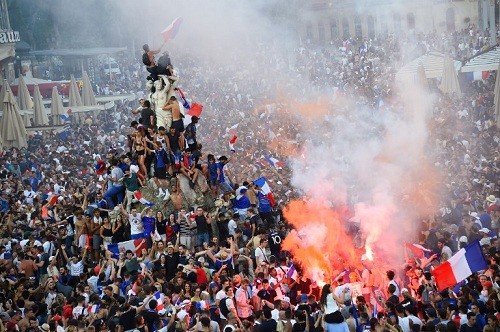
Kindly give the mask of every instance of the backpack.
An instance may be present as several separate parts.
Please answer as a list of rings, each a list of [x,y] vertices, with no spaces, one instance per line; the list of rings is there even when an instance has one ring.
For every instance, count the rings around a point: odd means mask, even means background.
[[[220,312],[223,316],[227,318],[228,313],[229,315],[230,310],[227,305],[227,300],[231,298],[226,297],[225,298],[221,300],[219,306]]]
[[[147,53],[145,53],[147,52],[143,53],[142,57],[142,61],[144,65],[149,66],[151,65],[151,62]]]

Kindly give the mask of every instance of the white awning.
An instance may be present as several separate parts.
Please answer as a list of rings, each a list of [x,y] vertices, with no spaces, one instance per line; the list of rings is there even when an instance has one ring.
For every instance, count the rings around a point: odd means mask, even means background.
[[[467,61],[461,69],[462,72],[476,72],[489,71],[493,71],[497,70],[500,60],[500,47],[496,46],[488,51],[474,57]]]
[[[417,79],[417,69],[420,64],[422,64],[425,70],[426,78],[428,79],[441,77],[443,73],[444,55],[440,53],[434,52],[430,52],[408,63],[399,70],[396,74],[396,80],[408,80],[408,79],[413,81]],[[454,66],[457,71],[461,68],[461,61],[454,61]]]

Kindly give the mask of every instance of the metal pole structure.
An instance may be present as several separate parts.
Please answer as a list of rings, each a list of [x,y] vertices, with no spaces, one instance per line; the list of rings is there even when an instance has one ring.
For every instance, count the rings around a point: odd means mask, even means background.
[[[495,14],[495,4],[496,0],[489,0],[489,7],[488,5],[489,13],[489,19],[490,39],[490,46],[495,46],[496,44],[496,33]]]
[[[108,60],[109,76],[111,82],[112,79],[111,66],[110,57],[108,53]]]

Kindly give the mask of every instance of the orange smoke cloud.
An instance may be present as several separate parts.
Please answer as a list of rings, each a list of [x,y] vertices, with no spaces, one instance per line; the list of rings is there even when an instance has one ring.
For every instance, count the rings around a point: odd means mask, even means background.
[[[287,236],[282,245],[283,249],[291,252],[296,260],[299,261],[305,273],[314,280],[328,281],[337,276],[335,271],[341,270],[347,265],[355,266],[359,265],[359,261],[361,254],[360,250],[356,249],[351,238],[347,233],[342,223],[344,217],[339,211],[327,206],[325,202],[297,200],[290,203],[284,210],[284,215],[288,222],[294,225],[295,229]]]

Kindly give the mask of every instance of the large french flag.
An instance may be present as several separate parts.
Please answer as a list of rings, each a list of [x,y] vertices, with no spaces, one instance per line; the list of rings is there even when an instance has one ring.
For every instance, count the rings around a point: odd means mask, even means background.
[[[266,195],[272,207],[276,206],[276,201],[269,185],[265,177],[262,177],[258,179],[253,181],[253,182],[256,186],[260,187],[263,194]]]
[[[483,270],[487,268],[487,263],[478,240],[476,240],[460,250],[447,261],[439,266],[432,272],[435,278],[439,291],[441,291],[449,287],[453,287],[460,282],[468,277],[475,272]]]
[[[137,239],[135,240],[131,240],[117,243],[113,243],[108,245],[107,248],[112,254],[113,258],[119,258],[119,253],[121,252],[125,252],[126,250],[130,250],[136,254],[139,258],[142,254],[142,249],[147,248],[146,241],[143,239]],[[137,247],[137,252],[136,250]]]
[[[179,28],[183,21],[181,17],[178,17],[168,26],[164,29],[161,33],[165,42],[167,42],[172,39],[174,39],[177,34],[179,30]]]

